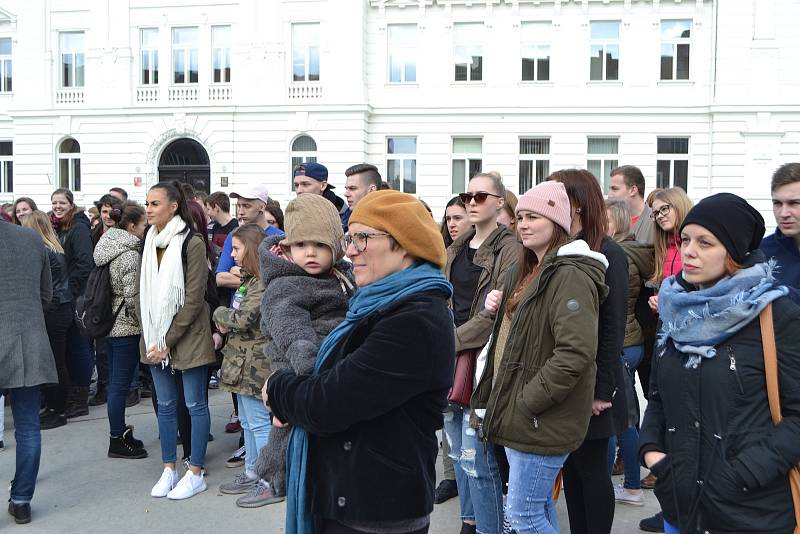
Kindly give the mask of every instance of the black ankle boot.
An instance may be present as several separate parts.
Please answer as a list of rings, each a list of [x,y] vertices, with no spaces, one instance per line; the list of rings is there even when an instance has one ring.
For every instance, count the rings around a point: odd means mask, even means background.
[[[133,441],[139,441],[133,438],[131,429],[127,428],[121,437],[110,437],[108,453],[108,457],[112,458],[135,459],[147,458],[147,451],[140,446],[137,446]]]
[[[20,524],[25,524],[30,523],[31,519],[31,509],[29,503],[19,503],[19,504],[9,501],[8,513],[14,517],[15,523]]]
[[[58,414],[52,410],[48,410],[40,416],[40,429],[43,430],[51,429],[66,425],[67,423],[67,419],[64,414]]]
[[[89,386],[74,386],[71,389],[65,414],[68,419],[76,417],[84,416],[89,414],[88,403]]]

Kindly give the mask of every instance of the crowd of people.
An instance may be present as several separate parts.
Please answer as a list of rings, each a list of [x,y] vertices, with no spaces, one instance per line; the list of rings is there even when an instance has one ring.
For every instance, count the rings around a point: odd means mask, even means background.
[[[295,198],[282,209],[262,184],[250,184],[207,195],[179,182],[153,184],[141,206],[114,187],[88,210],[76,206],[71,190],[55,189],[47,213],[28,197],[18,197],[0,223],[0,322],[0,393],[10,394],[17,463],[8,508],[17,523],[29,523],[41,449],[41,430],[53,431],[96,406],[107,404],[110,458],[137,460],[149,455],[124,413],[143,396],[152,398],[163,468],[149,494],[156,499],[185,500],[206,490],[206,448],[211,439],[208,388],[230,391],[233,409],[225,430],[241,437],[226,465],[243,469],[218,488],[246,509],[286,501],[286,534],[427,533],[433,506],[458,496],[462,534],[554,533],[560,530],[555,503],[563,491],[571,533],[609,534],[617,505],[643,506],[643,491],[653,489],[663,511],[641,520],[640,529],[655,532],[793,532],[798,522],[788,475],[800,458],[800,333],[792,328],[800,316],[800,163],[783,164],[772,177],[771,192],[777,230],[765,238],[765,220],[745,199],[725,192],[694,203],[680,187],[646,191],[644,174],[631,164],[613,169],[606,199],[596,177],[584,169],[561,169],[517,198],[496,172],[474,174],[465,191],[449,200],[439,225],[421,199],[388,188],[374,165],[359,164],[347,169],[344,200],[335,194],[323,164],[305,161],[294,169]],[[436,456],[443,462],[443,478],[436,486]],[[777,388],[770,386],[770,370],[777,369]],[[640,407],[636,382],[648,403]],[[615,488],[611,475],[625,475]]]

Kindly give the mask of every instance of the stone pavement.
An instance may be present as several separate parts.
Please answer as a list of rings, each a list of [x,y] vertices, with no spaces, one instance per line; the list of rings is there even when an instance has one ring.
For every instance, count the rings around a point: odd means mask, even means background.
[[[210,391],[210,404],[214,442],[209,443],[207,458],[209,490],[184,502],[150,498],[149,491],[162,472],[156,422],[149,398],[127,411],[127,422],[136,426],[135,436],[144,441],[150,457],[142,460],[107,459],[108,431],[105,406],[91,408],[90,416],[71,420],[67,426],[43,432],[42,462],[35,496],[32,505],[33,522],[28,525],[14,525],[12,517],[5,512],[8,482],[13,477],[15,449],[10,408],[6,408],[5,452],[0,452],[0,480],[4,484],[0,512],[0,532],[24,532],[29,534],[82,533],[134,533],[165,532],[169,534],[227,532],[234,534],[283,532],[285,503],[254,509],[239,509],[234,504],[235,496],[219,494],[217,487],[233,477],[237,470],[225,468],[225,461],[236,447],[239,435],[223,433],[231,408],[231,395],[220,391]],[[657,511],[657,504],[652,492],[645,492],[646,505],[642,507],[617,505],[613,533],[638,533],[638,520]],[[458,500],[454,499],[434,508],[430,533],[435,534],[456,534],[460,528]],[[558,504],[562,532],[569,532],[563,497]]]

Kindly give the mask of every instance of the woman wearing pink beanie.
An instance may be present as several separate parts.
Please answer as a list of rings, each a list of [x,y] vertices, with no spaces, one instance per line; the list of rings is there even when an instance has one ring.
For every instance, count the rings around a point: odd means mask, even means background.
[[[523,245],[520,261],[507,278],[504,291],[493,291],[487,296],[485,308],[498,314],[484,371],[472,399],[472,409],[486,409],[482,430],[491,442],[505,447],[510,469],[506,517],[515,533],[559,533],[558,521],[552,495],[554,481],[567,456],[583,442],[592,411],[596,366],[595,361],[599,306],[608,291],[603,279],[607,261],[602,254],[591,251],[586,241],[570,239],[571,208],[564,185],[557,182],[545,182],[526,192],[516,206],[517,230]]]

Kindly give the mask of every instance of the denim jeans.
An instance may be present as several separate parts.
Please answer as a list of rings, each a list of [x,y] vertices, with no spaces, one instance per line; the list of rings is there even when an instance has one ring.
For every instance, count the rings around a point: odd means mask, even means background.
[[[139,335],[119,337],[105,337],[106,348],[105,353],[107,358],[108,376],[107,411],[110,429],[110,435],[114,437],[120,437],[125,429],[125,407],[126,398],[132,377],[138,368],[139,358]]]
[[[67,367],[72,385],[79,386],[89,386],[91,382],[94,360],[91,352],[88,338],[81,335],[73,318],[67,332]]]
[[[0,441],[4,441],[4,425],[5,421],[4,414],[4,396],[0,390]]]
[[[264,405],[261,399],[252,396],[239,394],[237,400],[239,411],[239,420],[244,431],[245,447],[245,472],[255,478],[255,465],[261,448],[267,445],[271,427],[271,415]]]
[[[609,440],[609,472],[612,472],[616,454],[616,447],[618,441],[624,465],[624,488],[637,490],[641,488],[638,450],[639,446],[639,429],[634,425],[627,429],[617,437],[612,436]],[[636,345],[623,348],[624,371],[629,373],[632,379],[638,366],[642,360],[644,353],[644,345]]]
[[[192,466],[204,467],[210,424],[210,418],[206,396],[207,380],[207,366],[201,366],[181,371],[181,378],[184,390],[185,404],[191,418],[191,452],[189,461]],[[178,393],[174,377],[170,368],[162,369],[161,365],[150,365],[150,369],[157,395],[158,410],[157,415],[163,463],[175,463],[177,455],[177,433],[178,429],[177,408]]]
[[[16,448],[16,471],[11,485],[10,498],[15,503],[26,503],[32,500],[39,469],[41,453],[41,440],[39,410],[40,406],[40,386],[7,389],[4,393],[11,393],[11,400],[12,416],[14,421]]]
[[[445,415],[445,432],[450,448],[450,455],[455,465],[457,487],[458,487],[462,521],[475,520],[478,534],[498,534],[502,531],[503,517],[503,506],[502,483],[492,444],[484,442],[478,437],[477,431],[469,426],[470,409],[452,405]]]
[[[547,456],[523,452],[507,447],[505,449],[509,464],[509,489],[506,508],[506,515],[511,527],[516,534],[540,533],[550,533],[557,534],[559,530],[558,518],[553,497],[554,482],[568,455],[567,454]]]
[[[109,357],[106,338],[93,338],[94,346],[94,366],[97,371],[97,385],[109,386],[110,378],[110,373],[108,357]]]

